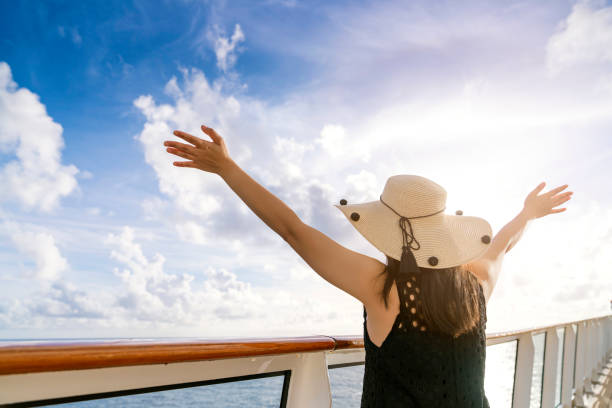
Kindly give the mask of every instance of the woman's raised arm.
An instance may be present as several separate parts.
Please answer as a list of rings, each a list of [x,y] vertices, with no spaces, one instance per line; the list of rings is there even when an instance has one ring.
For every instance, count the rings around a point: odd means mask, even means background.
[[[553,189],[540,195],[537,194],[544,188],[545,184],[543,181],[534,190],[529,193],[524,202],[524,206],[520,213],[517,215],[496,234],[486,252],[477,260],[467,265],[468,269],[475,273],[483,282],[485,287],[485,293],[487,300],[490,296],[499,276],[504,256],[518,242],[527,226],[533,220],[549,214],[564,212],[567,208],[555,208],[570,199],[573,192],[559,193],[568,186],[567,184]]]
[[[313,270],[330,283],[359,300],[366,306],[377,301],[372,286],[378,274],[384,269],[385,265],[376,259],[351,250],[339,244],[321,232],[303,223],[292,209],[244,172],[230,157],[223,139],[211,128],[202,126],[202,130],[212,138],[213,142],[206,141],[184,132],[175,130],[174,134],[188,141],[191,145],[170,141],[163,142],[169,153],[191,160],[187,162],[174,162],[175,166],[192,167],[218,174],[255,214],[286,241],[308,264]]]

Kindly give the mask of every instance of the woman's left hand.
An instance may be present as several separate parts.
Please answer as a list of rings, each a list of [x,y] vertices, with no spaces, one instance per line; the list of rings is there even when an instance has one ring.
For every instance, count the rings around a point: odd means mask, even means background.
[[[213,129],[202,125],[201,130],[212,139],[212,143],[182,131],[176,130],[172,133],[192,144],[186,144],[173,141],[164,141],[164,145],[168,146],[166,150],[171,153],[191,161],[175,162],[173,164],[180,167],[191,167],[213,173],[220,174],[232,161],[229,155],[227,147],[223,138]]]

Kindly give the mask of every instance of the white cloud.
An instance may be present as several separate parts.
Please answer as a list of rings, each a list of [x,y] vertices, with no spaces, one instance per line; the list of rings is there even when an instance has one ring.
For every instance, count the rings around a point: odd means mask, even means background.
[[[145,220],[150,221],[157,221],[162,220],[166,215],[165,210],[168,208],[169,202],[158,197],[150,197],[145,199],[141,202],[141,206],[143,210],[143,216]]]
[[[141,320],[154,321],[177,325],[192,324],[196,325],[201,324],[213,314],[221,318],[249,317],[254,306],[264,304],[263,299],[252,292],[249,284],[238,281],[236,275],[224,270],[216,270],[209,267],[205,273],[208,278],[200,288],[193,287],[194,276],[189,274],[172,274],[164,271],[165,256],[157,253],[152,261],[145,257],[139,244],[135,242],[134,230],[126,226],[120,235],[109,234],[105,242],[113,248],[110,256],[127,266],[122,271],[115,267],[114,274],[120,278],[126,291],[118,296],[118,302],[132,316]]]
[[[79,170],[73,165],[61,165],[61,150],[64,146],[61,126],[48,116],[45,106],[41,103],[37,95],[24,88],[17,88],[17,84],[12,79],[10,68],[5,62],[0,62],[0,152],[17,155],[17,159],[9,161],[0,170],[0,189],[3,193],[0,200],[17,200],[28,209],[37,208],[47,213],[58,207],[60,198],[68,195],[78,187],[75,176]]]
[[[43,280],[56,280],[60,275],[64,271],[69,267],[67,260],[61,254],[52,235],[46,232],[40,231],[27,230],[15,222],[5,221],[3,227],[9,234],[11,240],[19,252],[27,259],[34,262],[35,266],[32,270],[25,265],[21,266],[25,268],[23,272],[24,277],[32,277]]]
[[[370,149],[371,145],[367,139],[350,137],[346,134],[346,130],[343,126],[339,125],[326,124],[321,130],[319,138],[315,139],[315,143],[321,145],[324,152],[328,154],[330,158],[336,160],[340,159],[349,160],[353,159],[368,162],[370,159]]]
[[[192,221],[180,223],[176,224],[176,229],[179,236],[183,241],[198,244],[205,245],[209,245],[214,242],[214,238],[207,236],[207,231],[202,226],[197,223]]]
[[[375,174],[366,170],[362,170],[358,173],[354,174],[349,174],[346,178],[346,183],[349,187],[347,190],[347,194],[351,196],[352,202],[363,202],[371,200],[374,197],[378,197],[382,192],[380,189],[381,183]]]
[[[235,24],[234,32],[230,38],[225,37],[220,34],[216,34],[217,37],[214,40],[214,48],[217,60],[217,66],[224,72],[233,67],[237,59],[236,52],[239,50],[238,43],[244,41],[245,37],[239,24]]]
[[[53,283],[44,296],[38,299],[31,299],[26,303],[30,309],[30,313],[38,317],[54,318],[97,319],[105,317],[108,313],[107,306],[102,300],[100,296],[95,296],[80,289],[68,282],[57,281]]]
[[[103,243],[111,250],[111,258],[121,265],[113,269],[113,274],[120,282],[115,284],[85,288],[61,280],[35,290],[29,297],[22,299],[0,299],[0,329],[57,331],[65,335],[83,335],[83,327],[87,328],[88,335],[114,335],[121,333],[130,336],[141,334],[150,336],[153,330],[156,336],[196,335],[202,337],[236,336],[243,337],[285,335],[309,335],[323,324],[338,333],[350,326],[349,307],[358,308],[353,299],[326,288],[317,291],[316,300],[307,290],[313,283],[306,273],[307,265],[290,267],[279,279],[295,278],[302,284],[298,293],[292,293],[280,288],[253,287],[225,268],[217,268],[203,263],[201,275],[166,272],[166,257],[157,252],[151,257],[146,256],[137,239],[135,229],[125,226],[119,234],[108,233]],[[343,310],[343,313],[329,313],[332,309]],[[359,325],[357,317],[353,325]]]
[[[287,138],[287,137],[276,136],[275,142],[272,147],[279,162],[280,171],[282,171],[285,176],[287,181],[296,182],[303,182],[305,175],[299,165],[303,160],[306,153],[314,150],[314,146],[310,144],[297,142],[294,137]]]
[[[607,6],[602,2],[587,1],[581,0],[574,5],[571,13],[560,25],[559,29],[549,40],[547,46],[547,67],[554,74],[576,66],[590,66],[604,64],[608,71],[612,66],[612,6]]]

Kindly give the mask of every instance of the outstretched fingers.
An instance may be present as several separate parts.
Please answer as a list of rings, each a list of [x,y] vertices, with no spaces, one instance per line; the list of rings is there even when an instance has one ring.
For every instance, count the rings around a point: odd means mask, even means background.
[[[561,186],[560,186],[551,190],[544,194],[545,195],[551,197],[568,187],[568,185],[566,184]]]
[[[195,155],[189,152],[182,150],[170,147],[166,149],[168,152],[187,159],[193,160],[197,157]]]
[[[530,197],[534,197],[544,188],[545,184],[545,182],[541,182],[541,183],[527,195]]]
[[[201,125],[201,127],[202,131],[206,134],[212,139],[214,143],[220,145],[223,138],[212,128],[208,127],[204,125]]]
[[[552,213],[559,213],[564,211],[567,209],[564,207],[562,208],[557,209],[553,209],[549,212]]]
[[[560,195],[553,200],[552,203],[553,204],[550,213],[558,213],[562,212],[566,210],[566,207],[560,208],[554,208],[570,200],[572,196],[573,192],[567,192]]]
[[[188,133],[179,130],[175,130],[173,133],[177,136],[180,137],[185,140],[197,147],[198,147],[202,146],[204,141],[201,139]]]
[[[172,163],[176,166],[183,167],[193,167],[195,168],[196,166],[194,161],[188,161],[186,162],[174,162]]]
[[[554,203],[557,205],[570,199],[573,193],[574,192],[567,192],[554,197],[552,197]]]
[[[168,151],[170,148],[174,148],[175,150],[179,150],[187,153],[194,154],[197,148],[191,145],[178,142],[174,141],[166,141],[165,140],[164,145],[169,147]]]

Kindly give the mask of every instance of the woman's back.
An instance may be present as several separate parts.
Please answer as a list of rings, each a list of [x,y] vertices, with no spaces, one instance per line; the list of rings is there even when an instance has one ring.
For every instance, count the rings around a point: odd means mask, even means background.
[[[364,338],[366,358],[361,407],[490,407],[484,392],[484,376],[486,349],[486,302],[482,288],[479,284],[480,322],[470,331],[458,337],[434,332],[428,329],[421,318],[419,280],[418,276],[412,276],[404,280],[396,280],[397,291],[400,301],[400,311],[396,318],[392,328],[380,347],[376,346],[368,335],[366,321],[367,314],[364,306]]]

